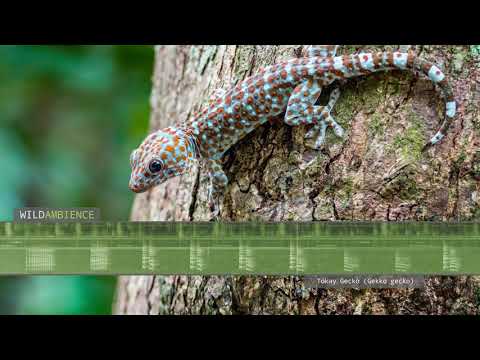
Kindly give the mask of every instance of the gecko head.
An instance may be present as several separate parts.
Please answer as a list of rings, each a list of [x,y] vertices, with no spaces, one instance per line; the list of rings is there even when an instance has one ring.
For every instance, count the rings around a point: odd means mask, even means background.
[[[142,143],[139,147],[132,152],[130,157],[131,175],[129,184],[129,188],[134,192],[139,193],[144,192],[151,188],[164,182],[168,179],[182,174],[187,170],[195,158],[195,149],[193,137],[183,131],[173,128],[167,128],[155,132],[149,135]]]

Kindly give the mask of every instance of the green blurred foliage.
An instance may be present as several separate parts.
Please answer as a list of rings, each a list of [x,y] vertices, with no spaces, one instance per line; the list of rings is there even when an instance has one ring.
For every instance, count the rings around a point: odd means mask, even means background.
[[[104,219],[117,220],[128,218],[133,194],[128,191],[129,164],[128,160],[130,152],[141,140],[147,130],[149,108],[150,76],[153,64],[153,51],[150,47],[138,46],[2,46],[0,50],[0,105],[2,112],[0,123],[0,145],[2,169],[6,170],[0,180],[1,189],[9,189],[8,194],[2,194],[9,206],[0,205],[0,219],[12,220],[12,205],[47,206],[96,206],[101,208]]]
[[[111,313],[113,295],[115,288],[115,283],[111,277],[77,276],[33,276],[25,277],[6,278],[2,282],[2,290],[5,294],[0,301],[0,307],[4,309],[12,309],[8,312],[24,315],[68,315],[75,314],[98,315]]]
[[[128,187],[130,153],[141,141],[148,129],[149,101],[153,63],[153,48],[149,46],[0,46],[0,170],[0,218],[3,222],[12,220],[14,207],[27,206],[72,207],[77,206],[100,207],[103,220],[128,220],[133,196]],[[57,304],[55,313],[63,313],[61,305],[51,300],[57,296],[66,299],[59,291],[75,284],[76,290],[71,290],[72,297],[79,297],[77,307],[71,304],[63,308],[71,313],[82,312],[93,313],[110,312],[110,303],[106,309],[104,300],[89,302],[90,307],[81,304],[82,292],[98,291],[95,279],[109,289],[112,297],[113,278],[47,277],[48,281],[14,278],[19,285],[19,293],[30,301],[16,301],[18,311],[28,313],[43,312],[42,307]],[[33,301],[27,290],[34,284],[42,287],[42,295],[35,295],[39,301]],[[0,302],[0,312],[5,312],[1,307],[4,302]],[[9,280],[9,290],[13,284]]]

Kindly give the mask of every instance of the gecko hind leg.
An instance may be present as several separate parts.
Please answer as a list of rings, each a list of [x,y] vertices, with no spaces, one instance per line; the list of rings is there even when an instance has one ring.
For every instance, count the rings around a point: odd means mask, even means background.
[[[316,145],[320,146],[323,141],[322,139],[325,137],[325,131],[327,125],[333,128],[335,134],[339,137],[343,137],[344,133],[343,129],[337,122],[331,114],[332,110],[339,98],[341,93],[339,87],[333,89],[330,95],[329,101],[325,108],[327,114],[329,115],[322,117],[324,121],[320,124],[315,125],[305,136],[307,138],[311,138],[315,136],[320,131],[320,138],[316,140]],[[325,115],[324,111],[321,115]]]
[[[323,143],[325,137],[326,127],[331,126],[338,137],[343,137],[344,133],[343,129],[330,114],[340,95],[340,91],[337,87],[331,92],[328,104],[325,106],[318,106],[314,105],[320,96],[321,88],[318,81],[310,79],[296,87],[288,103],[285,119],[285,123],[295,126],[303,124],[306,125],[314,124],[313,128],[306,134],[305,138],[312,138],[317,136],[315,143],[315,149],[318,149]]]
[[[319,149],[323,145],[325,138],[326,133],[326,129],[328,126],[332,127],[336,136],[343,138],[345,131],[336,121],[331,115],[328,115],[321,123],[316,125],[306,134],[305,138],[313,138],[316,134],[317,136],[316,140],[314,144],[314,149]]]

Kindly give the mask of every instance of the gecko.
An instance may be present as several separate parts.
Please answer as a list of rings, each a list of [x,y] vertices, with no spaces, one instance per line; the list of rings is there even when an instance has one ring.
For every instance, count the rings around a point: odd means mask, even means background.
[[[134,193],[141,193],[173,177],[181,175],[188,171],[196,160],[202,160],[210,180],[208,191],[208,203],[214,217],[218,217],[224,193],[228,183],[228,178],[222,168],[222,158],[226,151],[248,134],[263,124],[284,114],[283,122],[289,126],[310,125],[311,129],[306,132],[305,138],[314,139],[314,148],[319,150],[323,145],[327,129],[331,128],[336,136],[344,138],[345,132],[331,113],[340,95],[339,87],[334,87],[330,94],[326,105],[317,105],[322,89],[336,81],[383,71],[396,70],[403,70],[426,75],[441,90],[445,103],[445,117],[436,134],[425,144],[423,151],[440,142],[446,133],[456,115],[456,104],[450,84],[445,75],[437,66],[417,56],[414,51],[402,52],[398,51],[366,52],[340,56],[336,55],[338,45],[310,46],[306,57],[284,61],[264,68],[256,74],[247,78],[228,90],[217,90],[206,105],[186,122],[155,131],[147,136],[137,149],[133,150],[130,156],[131,173],[129,187]]]

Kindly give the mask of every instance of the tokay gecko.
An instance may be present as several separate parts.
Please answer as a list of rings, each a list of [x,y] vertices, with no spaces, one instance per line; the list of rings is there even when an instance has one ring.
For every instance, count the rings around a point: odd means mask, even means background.
[[[438,67],[418,57],[412,52],[393,52],[361,53],[336,57],[337,46],[326,46],[310,47],[307,57],[286,61],[264,68],[257,74],[246,79],[227,91],[218,90],[204,109],[185,123],[153,132],[143,142],[130,156],[130,163],[132,170],[129,186],[132,191],[139,193],[159,184],[170,178],[185,173],[196,159],[204,159],[210,180],[208,192],[209,204],[214,216],[218,216],[228,179],[222,168],[221,159],[225,152],[246,135],[264,123],[284,113],[284,122],[290,126],[305,125],[312,125],[305,138],[315,138],[314,147],[319,148],[323,144],[327,128],[331,128],[338,137],[344,137],[344,130],[336,121],[331,112],[340,95],[338,87],[332,90],[327,105],[321,106],[316,104],[323,88],[340,79],[346,79],[376,72],[398,69],[424,73],[433,83],[437,84],[443,95],[446,105],[445,118],[438,131],[425,146],[424,150],[439,142],[444,136],[456,113],[456,105],[451,88],[445,76]]]

